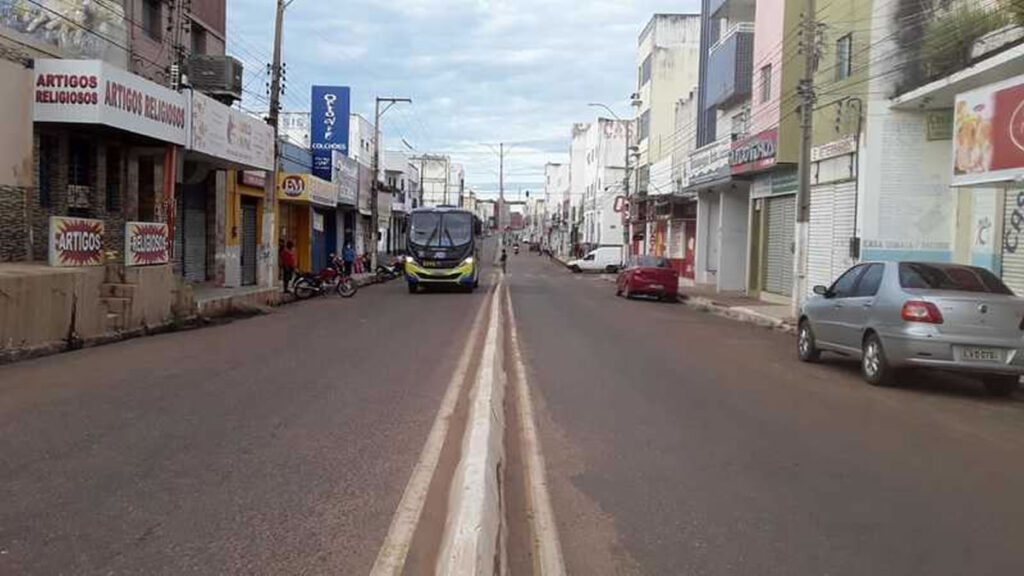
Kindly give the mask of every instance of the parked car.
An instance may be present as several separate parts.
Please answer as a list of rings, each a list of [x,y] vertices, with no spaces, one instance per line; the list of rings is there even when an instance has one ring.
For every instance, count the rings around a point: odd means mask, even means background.
[[[672,268],[668,260],[662,257],[652,256],[641,256],[631,260],[625,268],[618,274],[616,295],[630,298],[636,295],[654,296],[662,300],[675,301],[678,297],[678,272]]]
[[[862,376],[871,384],[884,385],[895,383],[899,369],[919,367],[957,371],[979,375],[991,394],[1010,395],[1018,386],[1020,375],[1024,374],[1024,299],[1016,297],[998,277],[986,269],[964,265],[915,262],[870,262],[854,266],[839,277],[830,287],[814,286],[814,294],[801,309],[798,332],[798,354],[801,361],[816,362],[824,351],[860,358]]]
[[[600,271],[612,273],[616,272],[622,267],[622,248],[619,246],[603,246],[595,249],[586,254],[583,258],[570,261],[567,265],[572,271],[577,273],[586,271],[595,272]]]

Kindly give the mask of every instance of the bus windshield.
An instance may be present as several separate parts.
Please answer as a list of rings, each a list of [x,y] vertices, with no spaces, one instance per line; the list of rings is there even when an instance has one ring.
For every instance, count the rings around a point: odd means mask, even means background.
[[[410,240],[412,244],[428,247],[449,247],[465,245],[471,243],[473,231],[473,218],[471,214],[465,213],[447,213],[426,212],[422,213],[413,213],[412,218]]]

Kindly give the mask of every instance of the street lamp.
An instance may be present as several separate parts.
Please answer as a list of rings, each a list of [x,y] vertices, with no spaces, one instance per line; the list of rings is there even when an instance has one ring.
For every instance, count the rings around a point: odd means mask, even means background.
[[[628,206],[629,196],[630,168],[630,153],[632,148],[630,144],[631,139],[630,130],[630,122],[624,121],[609,107],[602,103],[589,103],[588,106],[601,108],[605,110],[614,117],[617,121],[625,123],[626,129],[626,140],[624,148],[624,168],[623,193],[626,200],[626,206]],[[630,238],[629,215],[623,217],[623,255],[629,254]],[[633,94],[634,100],[637,95]]]
[[[400,102],[412,103],[412,99],[406,98],[378,97],[375,100],[374,145],[372,160],[371,203],[371,217],[372,245],[370,271],[375,272],[377,267],[380,230],[378,219],[378,200],[380,161],[380,131],[379,127],[380,119],[391,107]],[[381,110],[381,102],[388,104]]]

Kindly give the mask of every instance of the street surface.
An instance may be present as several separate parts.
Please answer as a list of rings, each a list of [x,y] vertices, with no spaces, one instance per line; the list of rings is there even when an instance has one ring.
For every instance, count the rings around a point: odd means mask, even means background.
[[[854,363],[798,364],[792,337],[675,305],[615,298],[608,277],[571,274],[546,258],[525,252],[511,257],[506,277],[568,575],[643,574],[1007,575],[1024,573],[1024,401],[989,399],[974,381],[949,377],[928,378],[906,389],[875,389],[861,382]],[[401,281],[363,289],[354,299],[322,298],[277,309],[268,315],[211,328],[153,337],[0,367],[0,574],[369,574],[462,354],[481,345],[466,339],[494,281],[488,270],[477,294],[407,294]],[[509,565],[513,574],[528,574],[531,564],[522,486],[509,486]],[[403,574],[430,574],[422,549],[442,529],[444,486],[432,486],[430,498]],[[506,432],[507,465],[515,467],[522,458],[515,429]],[[442,457],[438,475],[450,474],[451,453]],[[505,482],[523,482],[516,469],[506,471]]]
[[[722,575],[993,575],[1024,574],[1024,402],[988,399],[978,383],[949,377],[929,378],[908,389],[874,389],[861,381],[855,363],[799,364],[792,337],[675,305],[614,298],[614,285],[599,276],[574,276],[532,254],[515,259],[507,277],[534,396],[554,507],[569,574]]]

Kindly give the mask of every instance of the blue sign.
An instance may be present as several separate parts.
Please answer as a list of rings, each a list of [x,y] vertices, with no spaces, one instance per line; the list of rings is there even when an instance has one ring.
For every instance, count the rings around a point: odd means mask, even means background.
[[[348,152],[350,105],[350,88],[343,86],[312,86],[310,133],[310,140],[312,156],[312,174],[324,180],[331,181],[333,176],[332,151],[337,151],[347,157]]]

